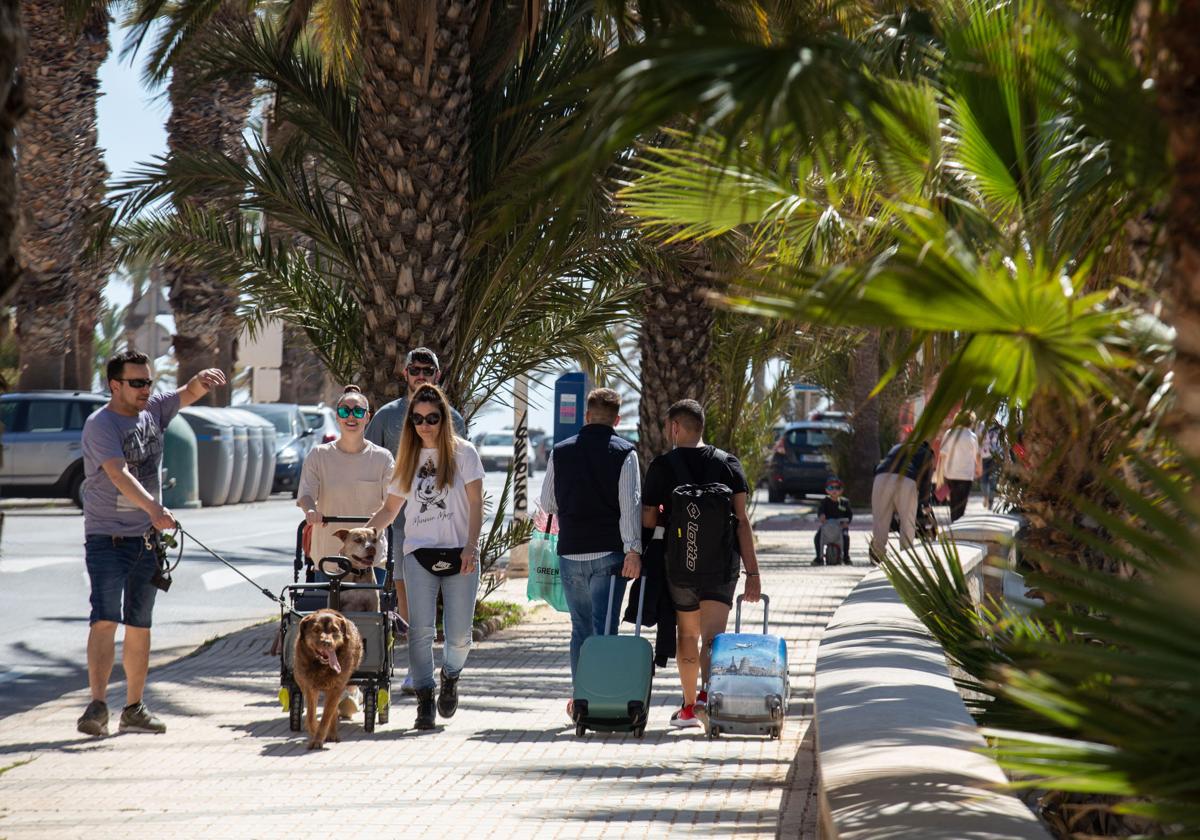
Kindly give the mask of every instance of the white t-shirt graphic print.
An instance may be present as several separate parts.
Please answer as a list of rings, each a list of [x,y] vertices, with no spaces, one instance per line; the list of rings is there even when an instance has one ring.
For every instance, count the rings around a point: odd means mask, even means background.
[[[474,446],[464,439],[456,439],[456,472],[454,481],[450,486],[438,488],[437,476],[438,464],[438,450],[431,448],[421,450],[411,486],[404,488],[399,487],[399,479],[395,479],[388,485],[388,493],[402,497],[406,502],[401,512],[404,522],[404,552],[408,554],[419,548],[464,548],[468,538],[468,503],[466,491],[467,482],[484,479],[484,467]]]

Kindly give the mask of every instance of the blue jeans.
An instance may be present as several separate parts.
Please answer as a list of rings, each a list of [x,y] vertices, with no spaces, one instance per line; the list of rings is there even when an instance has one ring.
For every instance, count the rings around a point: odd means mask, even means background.
[[[570,613],[572,625],[570,652],[571,675],[573,679],[584,640],[591,636],[617,632],[627,579],[620,576],[624,560],[624,554],[615,552],[595,560],[573,560],[560,557],[560,578]],[[605,627],[610,581],[613,575],[617,575],[613,603],[612,617],[609,626]]]
[[[409,658],[409,671],[414,689],[432,688],[435,684],[433,646],[436,634],[437,595],[441,592],[443,604],[443,625],[445,641],[443,647],[443,668],[448,676],[457,676],[464,667],[472,642],[473,620],[479,580],[478,564],[472,573],[440,577],[428,572],[411,553],[403,557],[404,577],[409,616],[408,646]]]
[[[113,537],[105,535],[88,535],[85,539],[85,562],[91,585],[91,610],[89,623],[108,621],[141,628],[150,628],[153,608],[158,590],[150,582],[158,566],[158,560],[154,551],[146,549],[142,537]]]

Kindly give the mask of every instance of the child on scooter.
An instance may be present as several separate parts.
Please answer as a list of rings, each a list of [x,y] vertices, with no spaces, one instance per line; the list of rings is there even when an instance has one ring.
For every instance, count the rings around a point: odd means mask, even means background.
[[[849,525],[853,517],[853,512],[849,502],[843,495],[844,489],[842,481],[836,477],[830,477],[827,481],[825,490],[826,494],[818,508],[818,517],[819,525],[814,537],[815,555],[812,566],[826,565],[822,549],[822,530],[827,522],[840,522],[842,534],[841,564],[851,565],[849,549]]]

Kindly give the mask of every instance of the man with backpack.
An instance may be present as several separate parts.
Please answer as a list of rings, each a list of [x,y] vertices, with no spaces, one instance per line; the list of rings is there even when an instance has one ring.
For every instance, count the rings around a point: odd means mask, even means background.
[[[703,442],[704,412],[698,401],[688,399],[675,402],[668,411],[666,432],[674,450],[651,461],[642,495],[643,528],[666,528],[666,581],[676,612],[678,632],[676,658],[683,689],[683,705],[671,718],[672,727],[700,727],[697,712],[704,714],[710,669],[709,655],[714,637],[725,631],[736,591],[740,567],[746,567],[745,599],[753,603],[760,599],[761,585],[751,526],[745,505],[750,486],[737,458]],[[697,676],[702,678],[701,690],[697,692]]]

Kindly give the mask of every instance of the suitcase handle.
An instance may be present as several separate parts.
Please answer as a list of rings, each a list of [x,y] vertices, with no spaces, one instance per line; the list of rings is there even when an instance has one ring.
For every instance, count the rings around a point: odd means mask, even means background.
[[[763,634],[768,634],[769,595],[761,594],[760,597],[763,604],[764,611],[763,618]],[[738,595],[736,601],[735,632],[741,633],[741,612],[744,595]]]
[[[641,576],[638,580],[640,581],[637,617],[635,627],[635,636],[640,637],[640,631],[642,622],[646,582],[645,576]],[[606,630],[611,624],[611,619],[615,589],[615,584],[620,575],[611,575],[608,599],[608,605],[606,613]],[[619,635],[619,627],[614,629],[614,635]]]

